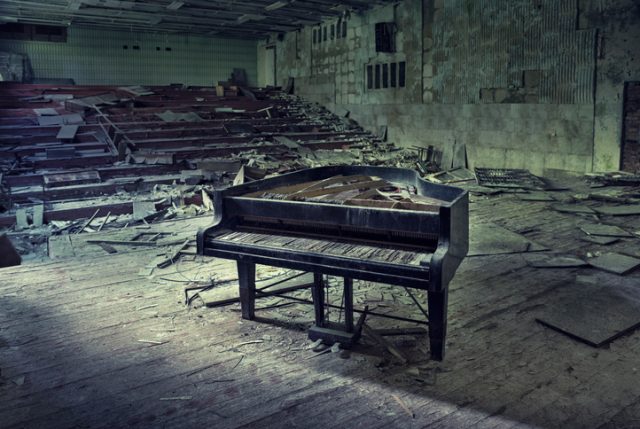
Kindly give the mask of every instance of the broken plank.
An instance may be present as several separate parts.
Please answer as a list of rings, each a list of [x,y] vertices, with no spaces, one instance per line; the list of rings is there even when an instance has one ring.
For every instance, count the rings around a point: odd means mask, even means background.
[[[56,137],[56,139],[61,140],[73,140],[75,137],[79,127],[78,125],[62,125]]]

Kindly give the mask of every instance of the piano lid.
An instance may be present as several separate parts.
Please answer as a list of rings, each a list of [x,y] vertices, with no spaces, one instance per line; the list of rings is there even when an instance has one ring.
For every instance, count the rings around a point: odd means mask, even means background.
[[[237,195],[240,197],[272,200],[307,202],[316,203],[399,210],[437,212],[442,205],[446,205],[447,201],[419,194],[417,187],[409,183],[393,182],[374,175],[355,174],[347,175],[339,174],[327,178],[316,180],[309,180],[299,183],[268,187],[261,190]]]

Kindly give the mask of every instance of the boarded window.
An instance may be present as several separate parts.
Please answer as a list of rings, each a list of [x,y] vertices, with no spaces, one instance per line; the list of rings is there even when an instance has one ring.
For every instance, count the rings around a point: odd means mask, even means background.
[[[373,65],[369,65],[366,67],[367,83],[367,89],[373,89]]]
[[[389,68],[388,64],[383,64],[382,67],[382,87],[384,88],[388,88],[389,86]]]
[[[390,64],[390,87],[395,88],[397,85],[397,62],[396,64],[395,62]]]
[[[380,64],[376,64],[375,67],[375,89],[380,89],[381,85],[381,68]]]
[[[406,79],[406,62],[400,62],[399,65],[399,75],[398,79],[399,83],[398,87],[405,87]]]

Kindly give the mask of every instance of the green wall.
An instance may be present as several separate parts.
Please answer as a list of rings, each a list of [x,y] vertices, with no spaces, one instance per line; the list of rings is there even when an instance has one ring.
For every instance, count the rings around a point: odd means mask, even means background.
[[[0,40],[0,50],[29,55],[36,78],[73,78],[77,84],[121,84],[164,85],[172,83],[182,83],[188,85],[210,85],[229,78],[233,68],[245,68],[251,84],[257,83],[257,64],[256,41],[250,40],[228,39],[198,36],[124,32],[69,27],[67,43],[41,42],[13,40]],[[131,49],[138,44],[139,50]],[[128,49],[123,49],[123,45],[127,45]]]

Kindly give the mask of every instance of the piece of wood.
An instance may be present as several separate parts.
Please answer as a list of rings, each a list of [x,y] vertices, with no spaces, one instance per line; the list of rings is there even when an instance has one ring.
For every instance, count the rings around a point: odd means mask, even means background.
[[[23,230],[29,228],[29,224],[28,220],[27,211],[26,209],[17,209],[15,214],[16,224],[16,228],[19,230]]]
[[[44,206],[43,204],[40,204],[33,206],[33,208],[32,223],[34,227],[40,227],[43,225],[44,221]]]
[[[404,354],[404,353],[380,335],[372,328],[365,322],[363,325],[363,332],[384,347],[403,364],[407,364],[409,360]]]
[[[76,234],[80,234],[81,233],[88,227],[98,214],[100,211],[100,209],[97,209],[94,213],[83,225],[76,233]]]
[[[117,240],[101,239],[92,239],[85,242],[92,244],[102,244],[115,245],[138,246],[146,246],[157,247],[159,242],[137,241]]]
[[[111,214],[111,212],[109,211],[106,216],[103,222],[99,226],[97,231],[100,232],[104,226],[105,226],[109,219]]]
[[[182,244],[175,248],[167,258],[157,264],[157,268],[165,268],[173,264],[180,256],[182,250],[186,248],[192,240],[187,238]]]
[[[61,140],[70,141],[74,140],[77,133],[79,126],[77,125],[62,125],[56,137],[56,139]]]

